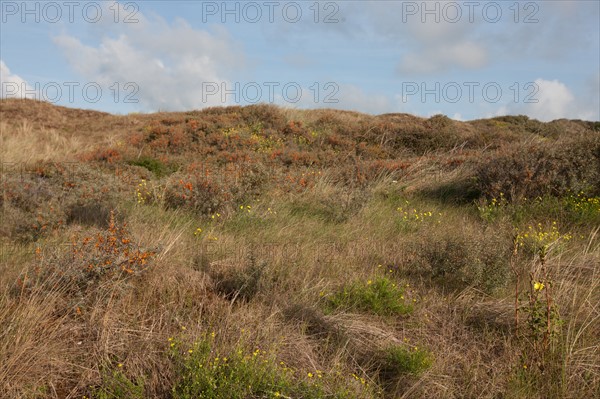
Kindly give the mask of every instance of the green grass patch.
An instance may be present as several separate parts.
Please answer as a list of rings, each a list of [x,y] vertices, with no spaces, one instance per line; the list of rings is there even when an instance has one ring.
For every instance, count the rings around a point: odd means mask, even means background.
[[[411,313],[413,309],[412,305],[406,303],[404,296],[404,290],[391,280],[385,277],[379,277],[371,280],[356,282],[349,285],[345,286],[339,291],[333,294],[327,298],[326,306],[326,310],[330,312],[337,310],[359,311],[383,316],[400,315],[405,315]]]
[[[323,201],[315,201],[311,202],[299,201],[294,201],[290,206],[290,214],[295,217],[300,218],[306,217],[316,219],[325,223],[343,223],[349,218],[342,206],[338,204],[330,203]]]
[[[517,202],[509,202],[502,193],[497,197],[487,200],[481,200],[476,204],[481,219],[489,223],[501,220],[507,220],[516,225],[527,223],[538,220],[553,220],[558,222],[562,225],[569,224],[583,226],[600,224],[600,197],[586,195],[583,191],[577,194],[571,193],[562,197],[547,196],[530,199],[525,198]]]
[[[269,398],[340,398],[352,398],[365,397],[365,392],[353,391],[338,384],[333,393],[328,389],[336,375],[327,375],[318,370],[304,373],[287,366],[284,362],[277,360],[275,354],[260,349],[248,350],[239,344],[227,353],[220,353],[216,348],[214,334],[206,334],[189,346],[179,338],[170,338],[170,357],[173,361],[178,378],[172,390],[173,399],[194,399],[199,398],[222,399]],[[364,391],[372,388],[365,386]]]
[[[166,164],[155,158],[148,156],[143,156],[133,160],[129,160],[128,164],[142,167],[153,173],[158,178],[171,174],[175,171],[175,167]]]
[[[141,377],[133,381],[125,375],[122,369],[122,363],[111,369],[107,368],[102,370],[102,385],[95,387],[91,387],[90,397],[93,399],[142,399],[145,397],[144,392],[144,381]]]
[[[404,375],[409,375],[418,376],[431,367],[433,363],[433,356],[429,351],[416,347],[391,346],[382,351],[380,375],[383,379],[388,380],[395,379]]]

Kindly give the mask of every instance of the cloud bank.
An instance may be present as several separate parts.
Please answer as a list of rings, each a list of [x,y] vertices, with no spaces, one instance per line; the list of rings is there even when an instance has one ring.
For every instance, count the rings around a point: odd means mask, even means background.
[[[60,48],[74,70],[86,79],[97,83],[104,87],[109,87],[116,82],[123,84],[131,83],[140,90],[134,96],[145,110],[172,110],[191,109],[214,105],[223,105],[220,96],[203,96],[203,83],[228,83],[227,72],[243,66],[244,58],[236,44],[224,29],[216,29],[212,31],[193,29],[184,19],[176,19],[171,25],[158,16],[150,20],[140,13],[136,24],[106,24],[111,30],[112,38],[104,30],[97,45],[86,45],[77,38],[68,34],[62,34],[54,38],[55,44]]]

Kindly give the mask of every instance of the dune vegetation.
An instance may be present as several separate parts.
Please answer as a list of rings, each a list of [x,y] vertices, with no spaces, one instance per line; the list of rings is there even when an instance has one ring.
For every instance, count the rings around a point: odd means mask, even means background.
[[[64,108],[32,100],[1,100],[0,105],[1,212],[0,241],[0,398],[594,398],[600,390],[600,122],[561,120],[544,123],[518,115],[459,123],[442,115],[421,118],[405,114],[368,115],[338,110],[294,110],[268,105],[216,108],[190,112],[118,115]]]

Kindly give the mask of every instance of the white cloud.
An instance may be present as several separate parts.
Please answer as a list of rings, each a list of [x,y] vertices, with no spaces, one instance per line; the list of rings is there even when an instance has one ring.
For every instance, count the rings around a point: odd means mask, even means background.
[[[55,37],[54,41],[63,52],[72,67],[87,80],[96,82],[104,88],[108,88],[118,82],[123,85],[130,81],[139,87],[139,92],[135,95],[144,110],[177,110],[199,108],[214,105],[224,105],[220,95],[203,96],[203,84],[230,85],[227,78],[227,73],[244,64],[244,57],[232,39],[224,29],[216,29],[212,32],[194,29],[181,18],[170,24],[158,17],[149,20],[139,12],[136,16],[140,22],[129,24],[106,24],[105,28],[116,37],[110,37],[105,29],[101,31],[93,28],[95,33],[101,36],[96,46],[83,44],[78,38],[65,34]],[[132,93],[133,88],[124,93]]]
[[[17,75],[12,73],[4,61],[0,59],[0,98],[24,98],[25,96],[24,90],[31,92],[31,88],[24,79]]]
[[[536,78],[535,83],[539,89],[538,95],[536,95],[538,102],[527,105],[528,114],[535,118],[542,120],[551,120],[561,118],[567,116],[569,110],[573,105],[575,98],[566,85],[556,80],[550,81]]]
[[[586,102],[584,98],[577,99],[568,86],[558,80],[547,80],[539,78],[534,81],[538,88],[537,93],[533,94],[532,99],[538,102],[527,103],[523,103],[515,105],[505,105],[501,107],[495,112],[493,116],[512,114],[523,114],[541,121],[550,121],[565,118],[570,119],[599,120],[600,116],[597,104]]]

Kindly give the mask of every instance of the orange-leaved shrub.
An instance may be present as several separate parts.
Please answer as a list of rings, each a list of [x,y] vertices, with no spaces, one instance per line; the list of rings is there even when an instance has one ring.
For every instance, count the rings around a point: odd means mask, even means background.
[[[144,250],[134,243],[127,230],[125,223],[119,224],[115,219],[114,212],[111,212],[108,227],[93,234],[84,236],[74,236],[67,251],[58,250],[52,253],[46,253],[38,247],[33,267],[24,273],[17,282],[17,288],[21,292],[40,285],[50,290],[57,290],[78,296],[82,296],[94,286],[98,286],[104,281],[111,280],[117,280],[140,274],[147,269],[156,254],[155,250]]]

